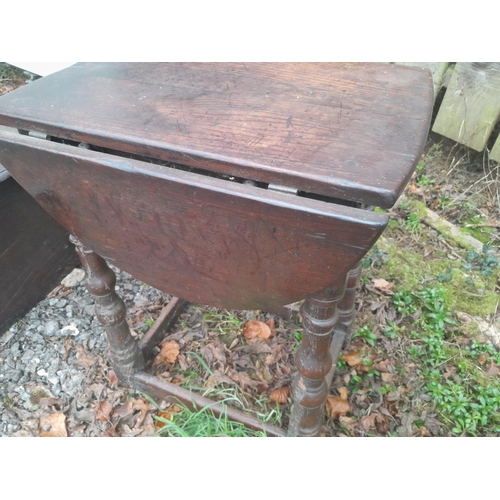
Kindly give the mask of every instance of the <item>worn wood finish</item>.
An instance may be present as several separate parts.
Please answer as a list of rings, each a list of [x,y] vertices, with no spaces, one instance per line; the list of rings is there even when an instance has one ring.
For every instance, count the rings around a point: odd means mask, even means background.
[[[295,302],[328,286],[360,260],[382,233],[387,222],[387,216],[362,210],[275,192],[132,160],[121,159],[95,152],[22,136],[0,137],[0,157],[10,171],[46,210],[65,227],[101,256],[141,280],[163,291],[193,302],[234,309],[263,309]]]
[[[328,393],[328,384],[326,378],[332,367],[332,358],[330,350],[334,328],[338,318],[337,305],[345,293],[347,275],[339,278],[335,285],[319,294],[305,300],[301,308],[301,313],[303,320],[303,339],[296,356],[296,364],[298,372],[292,384],[293,405],[289,427],[289,434],[296,436],[316,436],[320,433],[324,407]]]
[[[82,63],[36,81],[0,98],[0,123],[27,130],[37,130],[50,135],[245,178],[288,186],[304,191],[385,207],[393,206],[417,163],[427,136],[433,99],[432,78],[427,70],[396,65],[331,63],[220,63],[143,63]]]
[[[350,339],[352,325],[355,317],[355,300],[357,288],[358,287],[361,274],[361,263],[358,263],[348,274],[346,290],[342,299],[338,305],[339,318],[336,326],[336,330],[340,330],[344,332],[346,341]]]
[[[466,145],[478,151],[484,150],[495,124],[500,116],[500,62],[482,62],[464,63],[460,62],[456,64],[453,74],[433,126],[433,131]]]
[[[97,318],[105,328],[107,338],[110,349],[110,357],[115,372],[120,383],[128,386],[132,386],[132,376],[137,372],[145,369],[145,362],[142,352],[133,338],[126,320],[126,307],[123,301],[115,291],[116,277],[113,271],[101,257],[84,246],[77,238],[72,235],[69,240],[76,246],[76,250],[85,271],[85,286],[94,299]]]
[[[397,64],[408,66],[413,66],[427,69],[431,72],[433,81],[434,89],[434,99],[436,98],[444,83],[444,77],[450,65],[450,62],[398,62]]]
[[[46,296],[74,267],[78,266],[78,259],[73,247],[68,240],[68,233],[48,215],[18,183],[6,173],[5,180],[0,181],[0,334],[2,334]]]
[[[332,359],[332,364],[331,368],[329,372],[325,378],[327,385],[330,389],[336,369],[336,366],[346,339],[346,336],[344,332],[340,330],[334,329],[334,333],[330,347],[330,355]]]

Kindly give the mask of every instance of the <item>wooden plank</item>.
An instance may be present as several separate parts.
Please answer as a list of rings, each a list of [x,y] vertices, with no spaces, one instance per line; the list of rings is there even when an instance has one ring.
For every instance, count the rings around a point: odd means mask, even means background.
[[[433,127],[433,131],[478,151],[483,151],[495,124],[500,116],[500,63],[475,63],[457,63],[449,85]]]
[[[500,135],[499,135],[490,153],[489,158],[489,159],[500,163]]]
[[[408,66],[412,66],[424,68],[431,70],[433,80],[434,88],[434,99],[435,99],[444,83],[443,79],[449,67],[450,63],[448,62],[399,62],[395,64],[398,64]]]
[[[69,236],[61,226],[55,222],[13,178],[10,177],[0,183],[0,274],[1,278],[0,297],[0,335],[45,297],[78,263],[75,251],[68,238]]]

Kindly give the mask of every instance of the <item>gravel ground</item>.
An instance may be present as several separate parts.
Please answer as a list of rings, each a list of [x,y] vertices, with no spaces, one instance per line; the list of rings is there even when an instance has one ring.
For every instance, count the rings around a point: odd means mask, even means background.
[[[78,269],[76,279],[67,286],[59,286],[23,318],[0,337],[0,436],[37,436],[42,429],[41,424],[46,417],[57,412],[65,413],[69,416],[66,424],[69,435],[100,435],[103,428],[95,415],[97,405],[112,394],[114,399],[127,397],[127,390],[117,390],[106,355],[107,343],[103,327],[98,322],[94,313],[94,302],[82,283],[84,272]],[[128,320],[135,333],[147,328],[161,309],[168,297],[157,290],[134,279],[129,275],[114,268],[117,275],[117,289],[128,307]],[[140,428],[140,432],[151,432],[152,426],[147,429]]]

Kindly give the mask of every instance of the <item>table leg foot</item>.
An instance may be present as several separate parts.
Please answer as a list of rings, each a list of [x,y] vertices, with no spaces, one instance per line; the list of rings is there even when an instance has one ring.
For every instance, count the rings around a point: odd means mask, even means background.
[[[132,386],[132,376],[138,371],[145,369],[145,360],[140,348],[131,335],[126,319],[126,306],[115,290],[116,276],[104,259],[83,245],[73,234],[69,240],[75,245],[77,253],[81,261],[86,274],[85,285],[90,294],[94,297],[97,317],[100,322],[105,328],[106,334],[110,349],[110,355],[113,368],[120,383],[127,386]]]
[[[289,435],[296,436],[316,436],[320,433],[325,404],[328,393],[328,386],[326,378],[332,367],[332,360],[330,348],[334,328],[339,316],[337,305],[341,300],[345,292],[347,276],[336,284],[313,297],[306,299],[301,308],[301,313],[303,320],[303,340],[296,356],[296,362],[298,373],[293,382],[292,387],[293,404],[289,428]]]

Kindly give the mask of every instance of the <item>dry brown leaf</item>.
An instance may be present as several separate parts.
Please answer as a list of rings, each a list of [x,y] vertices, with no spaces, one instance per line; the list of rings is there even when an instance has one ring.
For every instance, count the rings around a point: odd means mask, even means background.
[[[339,423],[348,430],[352,431],[357,422],[354,418],[345,416],[339,416]]]
[[[275,322],[274,318],[270,318],[270,319],[266,321],[266,323],[269,327],[271,331],[271,337],[273,337],[276,335]]]
[[[261,321],[255,320],[250,320],[245,324],[243,328],[242,333],[245,338],[250,340],[257,338],[264,339],[268,339],[271,335],[271,330],[268,324]]]
[[[481,365],[485,365],[483,364],[488,360],[488,356],[487,354],[483,354],[479,357],[478,361]]]
[[[266,356],[265,361],[265,363],[269,366],[278,362],[284,355],[285,354],[282,345],[277,345],[270,354]]]
[[[255,388],[261,385],[261,383],[253,380],[247,375],[244,373],[229,373],[229,377],[244,390],[247,388]]]
[[[112,370],[111,369],[108,373],[108,379],[112,386],[118,386],[118,380],[116,375],[114,371]]]
[[[124,418],[132,414],[133,412],[132,408],[133,404],[131,400],[126,400],[125,404],[117,406],[113,411],[113,415],[119,417]]]
[[[359,366],[362,365],[363,361],[362,353],[358,351],[349,351],[348,353],[342,356],[342,358],[350,367],[354,368]]]
[[[418,437],[430,437],[431,435],[427,428],[425,426],[421,426],[418,431]]]
[[[337,390],[340,396],[343,400],[347,400],[348,398],[349,391],[348,391],[347,387],[344,386],[337,389]]]
[[[499,374],[500,373],[500,369],[499,368],[496,364],[492,363],[491,363],[486,366],[486,375],[493,376],[495,376]]]
[[[388,358],[385,360],[381,361],[374,366],[374,368],[380,372],[390,373],[392,368],[391,363]]]
[[[226,363],[226,356],[223,345],[219,343],[217,345],[213,343],[209,343],[200,349],[200,353],[208,364],[211,365],[215,362],[221,363],[219,367],[223,371]]]
[[[360,424],[361,428],[365,431],[368,431],[375,428],[375,424],[377,415],[376,413],[371,413],[370,415],[366,415],[361,418],[360,420]]]
[[[172,405],[163,411],[159,411],[157,415],[159,417],[164,419],[165,420],[172,420],[174,414],[178,413],[182,411],[182,408],[179,407],[175,405]],[[159,429],[163,428],[166,424],[163,422],[159,420],[155,420],[155,429]]]
[[[156,365],[161,363],[168,364],[174,364],[176,361],[180,351],[179,344],[174,340],[169,340],[161,344],[161,349],[155,358],[153,365]]]
[[[348,401],[344,399],[339,396],[330,396],[327,400],[327,410],[331,417],[335,417],[339,416],[344,415],[351,411],[350,405],[349,405]]]
[[[89,368],[93,365],[95,364],[96,360],[93,356],[90,355],[86,349],[82,346],[77,344],[76,347],[77,354],[76,355],[77,360],[77,364],[81,365],[87,368]]]
[[[151,413],[148,413],[145,418],[142,424],[142,432],[137,436],[141,437],[145,437],[154,436],[156,431],[155,425],[155,421],[152,416]]]
[[[376,422],[375,420],[377,430],[382,433],[384,434],[388,432],[389,432],[389,420],[387,417],[380,413],[376,413]]]
[[[269,399],[274,402],[276,402],[280,404],[286,404],[288,401],[288,397],[290,394],[290,388],[287,386],[285,386],[275,390],[269,395]]]
[[[416,194],[422,194],[422,189],[412,182],[413,183],[408,184],[407,188],[409,192]]]
[[[132,400],[133,406],[132,404],[132,408],[134,411],[138,411],[140,412],[135,425],[133,429],[136,429],[141,425],[145,418],[149,410],[149,406],[147,403],[140,399],[134,399],[136,400]]]
[[[142,429],[139,429],[135,427],[132,430],[129,425],[125,424],[121,424],[121,437],[134,437],[142,433]]]
[[[39,436],[42,437],[67,437],[67,432],[65,424],[66,418],[63,413],[55,413],[47,417],[40,419],[39,428],[40,429]]]
[[[101,401],[98,406],[96,410],[96,420],[101,421],[109,421],[111,412],[112,412],[113,408],[112,404],[110,402],[106,401]]]
[[[180,353],[177,359],[177,360],[182,371],[187,371],[189,366],[185,356],[181,354]]]
[[[389,282],[382,278],[373,278],[372,281],[375,288],[385,293],[389,291],[394,287],[394,283],[393,282]]]
[[[104,431],[103,436],[104,437],[121,437],[117,429],[117,426],[120,424],[121,420],[119,419],[114,425],[110,426]]]
[[[384,383],[387,383],[392,381],[393,379],[393,375],[389,373],[386,373],[382,372],[381,374],[381,378]]]

